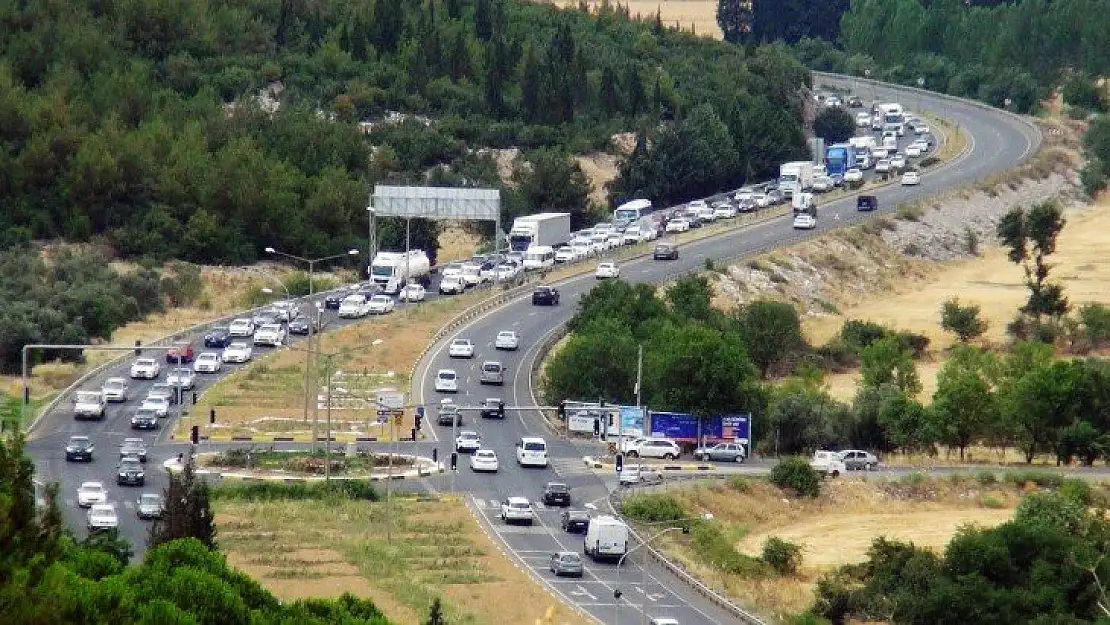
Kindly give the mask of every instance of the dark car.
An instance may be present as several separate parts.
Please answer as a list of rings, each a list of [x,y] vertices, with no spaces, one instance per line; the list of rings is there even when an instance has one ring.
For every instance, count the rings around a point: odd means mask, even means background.
[[[437,419],[437,424],[443,426],[450,426],[454,421],[454,425],[460,426],[463,424],[462,415],[457,406],[453,404],[441,404],[438,410]]]
[[[559,305],[559,293],[553,286],[539,286],[534,291],[532,297],[532,305]]]
[[[590,519],[588,511],[584,510],[565,510],[561,516],[561,527],[565,532],[574,533],[580,532],[585,533],[588,529]]]
[[[380,285],[375,283],[369,283],[361,286],[357,292],[363,295],[368,302],[374,295],[382,294],[384,288]]]
[[[677,260],[679,256],[678,246],[671,244],[660,244],[655,247],[653,254],[653,260]]]
[[[481,418],[501,418],[502,416],[499,410],[499,406],[503,401],[499,398],[487,398],[481,403],[480,414]]]
[[[152,385],[147,394],[148,397],[166,397],[168,401],[171,405],[176,405],[179,397],[179,391],[169,384],[162,383]]]
[[[173,347],[168,350],[165,357],[167,363],[183,364],[192,362],[195,357],[195,351],[192,343],[180,341],[175,343]]]
[[[252,321],[256,329],[263,325],[272,324],[282,324],[283,322],[282,313],[276,310],[268,309],[259,312],[252,316]]]
[[[119,452],[120,459],[131,458],[138,458],[140,462],[147,462],[148,455],[145,444],[142,438],[126,438],[120,447]]]
[[[145,485],[145,472],[139,460],[134,458],[126,458],[120,462],[117,474],[117,484],[123,486],[141,486]]]
[[[232,338],[227,327],[215,327],[204,336],[204,346],[211,348],[225,348],[232,342]]]
[[[332,310],[338,310],[342,301],[347,294],[348,293],[335,293],[327,295],[324,299],[324,308]]]
[[[71,436],[66,445],[66,461],[81,461],[92,462],[95,447],[89,437],[85,436]]]
[[[857,211],[873,211],[877,209],[878,205],[877,197],[873,195],[862,195],[857,198]]]
[[[570,506],[571,502],[570,488],[566,484],[554,482],[548,482],[545,487],[542,496],[542,501],[544,505]]]
[[[140,409],[135,412],[130,421],[132,429],[141,430],[153,430],[158,429],[159,425],[157,414],[154,410],[148,409]]]
[[[302,315],[298,315],[288,324],[288,330],[290,334],[301,335],[308,335],[311,327],[313,332],[319,332],[320,326],[318,318],[314,323],[309,317]]]
[[[863,104],[862,99],[857,96],[851,96],[847,101],[847,106],[851,108],[862,108]]]

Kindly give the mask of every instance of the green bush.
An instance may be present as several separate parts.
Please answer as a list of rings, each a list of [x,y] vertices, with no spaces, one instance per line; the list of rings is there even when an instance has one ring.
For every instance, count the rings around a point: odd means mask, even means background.
[[[984,508],[993,509],[1001,509],[1005,507],[1005,502],[999,495],[992,493],[987,493],[982,495],[980,503]]]
[[[733,476],[726,481],[729,488],[740,493],[745,493],[749,491],[751,487],[751,483],[747,478],[740,476]]]
[[[941,161],[939,157],[933,156],[929,156],[924,158],[918,163],[918,167],[922,169],[931,167],[940,164]]]
[[[682,519],[688,516],[684,508],[673,496],[665,494],[647,494],[645,495],[636,495],[625,500],[622,504],[622,513],[630,518],[644,522],[664,522]]]
[[[700,522],[693,525],[691,533],[691,543],[696,554],[699,559],[719,571],[748,578],[766,577],[769,573],[769,567],[761,560],[748,556],[737,551],[733,543],[720,530],[715,522]]]
[[[1093,495],[1093,491],[1088,481],[1081,478],[1064,478],[1059,488],[1059,494],[1063,497],[1083,505],[1088,506],[1092,504]]]
[[[802,564],[802,551],[800,546],[773,536],[764,541],[761,559],[781,575],[795,575]]]
[[[282,282],[285,287],[293,297],[300,297],[309,295],[309,277],[307,272],[303,271],[294,271],[283,277]],[[340,286],[339,281],[331,276],[326,275],[314,274],[312,278],[312,292],[317,293],[332,290]]]
[[[995,484],[998,482],[997,475],[992,471],[980,471],[975,476],[980,485],[987,486]]]
[[[361,480],[332,480],[328,482],[321,481],[288,483],[269,481],[258,482],[224,483],[211,491],[214,499],[223,499],[236,501],[257,502],[296,500],[315,500],[342,499],[368,501],[378,501],[380,497],[377,491],[369,481]]]
[[[819,495],[821,478],[820,474],[810,466],[807,459],[799,457],[790,457],[782,460],[772,468],[769,477],[770,482],[781,489],[792,491],[797,497],[815,497]]]
[[[1021,487],[1029,482],[1043,488],[1050,488],[1057,489],[1061,487],[1065,477],[1061,474],[1044,471],[1028,470],[1023,471],[1010,471],[1005,473],[1005,482]]]

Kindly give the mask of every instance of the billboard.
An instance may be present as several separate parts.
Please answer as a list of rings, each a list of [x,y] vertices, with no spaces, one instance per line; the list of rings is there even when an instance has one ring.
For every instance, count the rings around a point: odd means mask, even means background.
[[[654,412],[650,412],[650,430],[652,436],[671,438],[683,442],[697,443],[700,435],[702,442],[734,441],[749,445],[751,441],[751,427],[752,421],[750,413],[720,415],[701,419],[700,430],[698,417],[684,413]]]
[[[608,405],[603,408],[596,402],[584,402],[566,401],[568,428],[570,432],[588,433],[592,434],[594,430],[594,420],[601,417],[604,412],[605,417],[600,425],[600,429],[603,434],[616,436],[619,431],[622,436],[643,436],[645,431],[644,426],[644,409],[634,406],[614,406]]]

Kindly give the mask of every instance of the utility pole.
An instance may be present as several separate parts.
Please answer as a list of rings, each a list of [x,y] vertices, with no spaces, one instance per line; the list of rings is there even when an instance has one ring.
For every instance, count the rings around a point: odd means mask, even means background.
[[[391,440],[389,446],[386,495],[387,544],[391,544],[392,514],[391,494],[393,477],[393,454],[395,449],[396,429],[396,415],[390,414],[389,418],[391,426]]]
[[[405,276],[403,282],[400,286],[403,290],[408,285],[411,274],[410,273],[410,247],[411,225],[411,218],[406,218],[406,228],[405,251]]]
[[[332,357],[329,355],[326,362],[326,385],[327,383],[326,396],[327,405],[326,408],[326,414],[327,422],[325,446],[325,483],[330,482],[330,455],[332,400],[332,374],[333,364]]]

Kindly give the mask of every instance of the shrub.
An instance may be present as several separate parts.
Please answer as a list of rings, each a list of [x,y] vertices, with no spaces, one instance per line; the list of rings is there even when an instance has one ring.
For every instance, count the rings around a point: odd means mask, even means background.
[[[917,359],[924,356],[931,341],[927,336],[907,331],[897,333],[897,337],[902,346],[911,351],[913,358]]]
[[[1092,504],[1092,490],[1089,483],[1085,479],[1067,478],[1063,480],[1059,490],[1061,496],[1086,506]]]
[[[807,459],[799,457],[791,457],[783,460],[773,467],[769,476],[770,482],[781,489],[791,491],[800,497],[815,497],[819,495],[821,477],[819,473],[810,466]]]
[[[844,345],[858,355],[859,351],[877,341],[887,336],[888,332],[884,327],[873,322],[852,319],[845,322],[840,331],[839,336]]]
[[[295,483],[273,482],[258,482],[223,484],[212,490],[213,499],[222,499],[251,502],[294,500],[317,500],[340,499],[370,501],[378,501],[380,497],[376,490],[369,481],[359,480],[333,480],[329,482],[299,482]]]
[[[976,478],[979,484],[986,486],[995,484],[998,482],[997,475],[991,471],[981,471],[976,474]]]
[[[726,481],[729,488],[740,493],[745,493],[749,491],[751,487],[751,483],[747,478],[740,476],[733,476]]]
[[[1063,475],[1044,471],[1027,470],[1025,471],[1010,471],[1005,473],[1005,481],[1016,486],[1022,486],[1026,484],[1031,483],[1043,488],[1059,488],[1062,486],[1064,479]]]
[[[1099,303],[1092,302],[1083,305],[1078,312],[1079,320],[1082,325],[1084,338],[1089,348],[1096,348],[1100,347],[1110,340],[1110,309]]]
[[[981,504],[984,508],[993,509],[1001,509],[1005,507],[1005,501],[998,495],[994,493],[986,493],[981,498]]]
[[[769,572],[766,564],[759,560],[738,552],[733,543],[723,534],[715,523],[709,522],[699,522],[694,525],[691,532],[691,540],[693,548],[699,559],[719,571],[748,578],[765,577]]]
[[[764,542],[762,550],[762,560],[781,575],[794,575],[800,567],[802,560],[801,547],[793,543],[771,536]]]
[[[924,214],[924,208],[918,203],[914,203],[910,204],[903,204],[899,206],[895,216],[896,219],[911,221],[918,221]]]
[[[979,237],[977,233],[969,227],[965,227],[964,236],[965,247],[968,254],[975,256],[979,256]]]
[[[665,522],[686,518],[687,514],[683,507],[673,496],[665,494],[634,495],[622,503],[622,512],[630,518],[645,522]]]
[[[920,161],[917,166],[920,168],[926,168],[934,166],[941,162],[939,157],[933,156],[928,156]]]

